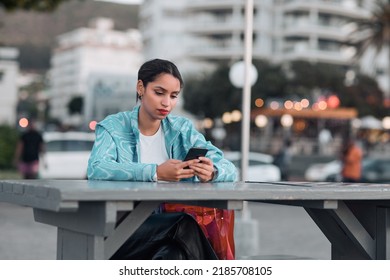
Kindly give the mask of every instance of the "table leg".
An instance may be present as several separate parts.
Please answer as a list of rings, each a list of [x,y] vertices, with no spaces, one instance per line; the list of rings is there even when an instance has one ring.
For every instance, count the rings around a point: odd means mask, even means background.
[[[79,207],[77,211],[61,212],[57,212],[37,209],[33,209],[35,221],[55,226],[58,228],[57,233],[57,259],[104,259],[104,238],[114,232],[117,217],[118,207],[119,203],[93,202],[88,203],[80,203]],[[128,209],[133,207],[130,202]]]
[[[376,258],[379,259],[385,260],[386,259],[390,259],[390,208],[378,207],[377,210],[376,223],[377,229],[376,227],[377,237],[376,248],[377,254]]]
[[[57,241],[57,259],[61,260],[68,259],[81,260],[86,259],[104,259],[104,237],[85,233],[77,232],[69,230],[62,228],[58,228]]]
[[[343,202],[339,202],[339,207],[336,209],[310,209],[306,208],[306,210],[311,217],[332,244],[332,259],[376,259],[376,250],[375,239],[373,236],[375,233],[369,231],[367,226],[365,223],[367,217],[357,215]]]

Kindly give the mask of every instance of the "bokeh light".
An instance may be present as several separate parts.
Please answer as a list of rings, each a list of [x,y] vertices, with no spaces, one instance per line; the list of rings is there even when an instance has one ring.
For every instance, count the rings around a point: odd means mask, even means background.
[[[335,95],[331,95],[331,97],[330,95],[327,101],[327,106],[332,109],[339,107],[340,103],[340,102],[339,98]]]
[[[203,121],[203,126],[205,129],[209,129],[213,127],[214,123],[212,119],[208,118],[205,118]]]
[[[289,110],[293,108],[294,105],[292,101],[291,100],[287,100],[286,102],[285,100],[284,107]]]
[[[285,115],[282,115],[281,119],[281,123],[283,127],[287,128],[292,126],[293,122],[293,118],[292,116],[288,114],[283,114]]]
[[[19,121],[19,126],[23,128],[26,128],[28,126],[29,122],[27,118],[21,118]]]
[[[96,129],[97,121],[91,121],[89,124],[89,128],[94,131]]]
[[[390,129],[390,116],[386,116],[388,117],[384,117],[382,121],[382,125],[384,129]]]
[[[276,101],[272,101],[270,104],[270,108],[273,110],[275,110],[279,109],[279,103]]]
[[[222,119],[223,123],[228,124],[230,124],[232,121],[232,117],[230,112],[225,112],[222,117]]]
[[[302,109],[303,108],[308,108],[310,104],[309,100],[305,98],[306,99],[302,99],[301,102]]]
[[[255,101],[255,106],[259,108],[263,107],[264,105],[264,100],[260,98],[257,98]]]
[[[231,118],[233,122],[239,122],[241,120],[242,116],[241,112],[239,110],[235,110],[231,112]]]
[[[257,127],[262,128],[266,126],[268,122],[268,118],[264,115],[257,115],[255,119],[255,123]]]

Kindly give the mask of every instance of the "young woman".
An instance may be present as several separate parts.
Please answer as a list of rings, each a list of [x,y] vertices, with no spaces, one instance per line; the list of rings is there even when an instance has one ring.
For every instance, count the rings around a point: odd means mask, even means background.
[[[194,127],[188,119],[170,114],[175,107],[183,85],[182,77],[176,66],[170,61],[158,59],[153,59],[143,64],[139,70],[136,88],[137,92],[137,100],[141,103],[131,111],[121,112],[107,117],[97,125],[95,142],[88,165],[88,178],[100,180],[157,181],[182,181],[205,182],[235,181],[237,177],[237,171],[233,164],[224,158],[222,152],[208,141]],[[189,248],[179,248],[177,240],[164,241],[162,246],[156,245],[160,249],[150,249],[150,255],[142,255],[145,249],[140,250],[140,255],[134,256],[128,252],[137,252],[137,238],[144,238],[143,230],[153,228],[153,236],[161,236],[164,227],[174,228],[175,232],[179,229],[190,224],[192,220],[196,221],[200,227],[219,259],[234,259],[234,242],[233,235],[234,215],[233,211],[176,204],[163,204],[160,213],[152,215],[139,230],[142,234],[135,233],[120,251],[119,258],[208,258],[204,252],[197,254],[192,252],[178,253]],[[207,156],[189,161],[182,161],[191,147],[200,147],[208,149]],[[198,238],[200,243],[204,244],[200,237],[191,232],[186,232],[192,236],[181,236],[183,240],[187,238],[194,240]],[[173,217],[173,225],[168,222],[161,222],[167,217]],[[188,220],[188,215],[183,216],[176,213],[189,213],[194,219]],[[163,252],[172,252],[165,257]],[[157,226],[158,221],[162,224]]]

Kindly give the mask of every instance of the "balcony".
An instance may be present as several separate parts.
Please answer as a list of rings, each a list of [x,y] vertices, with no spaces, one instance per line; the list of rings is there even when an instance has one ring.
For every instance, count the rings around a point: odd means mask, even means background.
[[[229,59],[237,56],[242,57],[244,52],[244,47],[242,43],[237,44],[233,42],[230,38],[227,38],[223,40],[199,40],[197,45],[192,46],[189,50],[187,54],[194,58],[217,59]]]
[[[284,12],[299,11],[309,11],[314,9],[321,13],[328,13],[333,15],[337,15],[353,19],[366,18],[370,16],[370,12],[366,9],[362,7],[357,6],[354,1],[346,0],[319,0],[315,1],[297,0],[289,0],[281,7]]]
[[[351,58],[351,53],[349,49],[337,44],[332,44],[320,43],[318,48],[311,48],[308,41],[302,41],[300,42],[289,42],[284,44],[283,52],[276,56],[276,61],[287,61],[302,60],[329,63],[339,64],[346,65],[350,64]]]
[[[219,17],[205,16],[200,16],[198,17],[194,17],[194,19],[189,21],[187,25],[187,31],[197,34],[230,34],[235,31],[244,31],[244,22],[239,20],[234,19],[232,16]]]
[[[198,0],[196,1],[188,1],[187,7],[189,11],[203,10],[218,9],[231,9],[235,6],[240,5],[244,6],[246,1],[242,0],[239,1],[235,0],[212,0],[214,1],[206,0]]]
[[[341,27],[318,25],[312,25],[308,24],[306,25],[289,25],[283,30],[282,35],[285,37],[310,37],[312,34],[321,39],[335,40],[341,42],[345,41],[348,36],[349,32],[346,27]]]

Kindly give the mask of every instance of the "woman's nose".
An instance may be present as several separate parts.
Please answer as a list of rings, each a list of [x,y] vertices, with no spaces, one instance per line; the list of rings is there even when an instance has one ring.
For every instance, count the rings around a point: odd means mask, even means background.
[[[162,103],[163,106],[168,107],[170,104],[170,100],[169,96],[164,96],[161,103]]]

